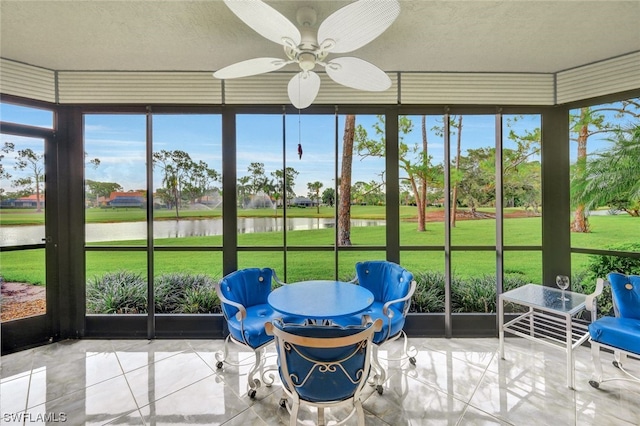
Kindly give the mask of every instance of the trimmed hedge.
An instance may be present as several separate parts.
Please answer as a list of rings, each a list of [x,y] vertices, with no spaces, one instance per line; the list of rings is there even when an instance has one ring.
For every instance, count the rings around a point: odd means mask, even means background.
[[[214,288],[215,281],[205,274],[171,273],[155,277],[154,285],[155,313],[220,313],[220,303]],[[87,285],[87,312],[94,314],[134,314],[147,312],[147,288],[146,279],[139,274],[127,271],[119,271],[92,278]],[[458,313],[497,313],[496,298],[496,275],[483,275],[476,277],[452,277],[451,290],[452,311]],[[444,273],[428,271],[414,273],[417,286],[411,301],[410,312],[423,313],[444,313],[445,298]],[[592,262],[593,268],[571,276],[572,291],[588,294],[594,291],[596,277],[606,277],[606,265],[618,265],[623,273],[640,273],[640,259],[596,259]],[[505,274],[503,281],[504,292],[529,283],[527,277],[516,273]],[[607,288],[599,301],[599,315],[611,315],[612,307],[610,289]],[[516,307],[506,307],[507,311],[514,311]],[[592,256],[596,258],[612,256]]]
[[[203,274],[170,273],[157,276],[154,281],[155,313],[220,313],[220,302],[215,292],[213,279]],[[147,313],[147,280],[139,274],[128,271],[118,271],[95,277],[87,283],[87,313],[94,314],[138,314]]]

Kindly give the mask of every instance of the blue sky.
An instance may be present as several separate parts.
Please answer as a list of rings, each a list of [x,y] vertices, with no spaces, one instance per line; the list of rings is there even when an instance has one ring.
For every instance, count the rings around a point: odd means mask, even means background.
[[[85,174],[88,179],[120,183],[127,190],[144,188],[146,120],[144,115],[91,114],[85,116],[85,150],[88,159],[98,157],[102,163],[98,168],[88,167]],[[286,116],[286,161],[288,167],[292,167],[299,172],[294,189],[298,195],[307,196],[307,182],[321,181],[325,188],[334,186],[336,122],[333,115],[305,115],[291,114]],[[181,149],[188,152],[195,161],[202,160],[218,171],[222,170],[221,117],[214,115],[153,115],[153,151]],[[270,115],[238,115],[237,120],[237,162],[238,178],[248,174],[247,168],[252,161],[264,163],[267,176],[283,165],[282,114]],[[495,118],[490,115],[479,116],[467,115],[463,117],[462,150],[481,147],[492,147],[495,143]],[[0,110],[1,120],[50,128],[54,117],[50,112],[2,104]],[[378,180],[384,168],[384,158],[362,158],[354,153],[352,182]],[[429,151],[434,163],[442,163],[444,151],[442,138],[430,130],[436,125],[441,126],[441,117],[429,116],[427,120]],[[3,135],[2,144],[7,141],[14,142],[18,149],[29,147],[40,153],[43,149],[42,141]],[[540,126],[540,116],[531,114],[515,124],[514,130],[520,133]],[[420,116],[411,117],[414,125],[413,131],[403,138],[408,145],[421,144]],[[376,137],[372,127],[378,117],[370,115],[358,115],[356,122],[367,130],[370,137]],[[344,116],[338,116],[338,157],[341,161]],[[600,149],[605,145],[595,140],[590,140],[589,151]],[[156,188],[161,187],[161,175],[157,173],[153,183]],[[297,154],[297,145],[300,141],[304,152],[300,160]],[[8,165],[13,157],[9,154],[3,162]],[[575,158],[575,144],[571,144],[571,156]],[[9,191],[8,182],[3,182],[2,187]],[[20,173],[10,168],[15,177]],[[505,139],[505,147],[511,143]],[[505,134],[510,130],[505,125]]]

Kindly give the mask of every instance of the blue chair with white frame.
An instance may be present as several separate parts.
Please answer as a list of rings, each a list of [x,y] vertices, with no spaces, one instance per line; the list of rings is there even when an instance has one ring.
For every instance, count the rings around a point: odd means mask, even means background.
[[[270,268],[247,268],[230,273],[221,279],[214,287],[221,302],[221,308],[229,330],[229,334],[225,340],[223,351],[218,351],[215,355],[217,362],[217,368],[222,368],[225,362],[234,365],[227,360],[229,342],[251,349],[255,355],[255,361],[248,374],[249,398],[255,398],[256,390],[261,384],[260,377],[268,387],[273,383],[273,379],[264,376],[265,348],[273,342],[273,337],[265,332],[264,323],[281,316],[272,309],[267,302],[267,298],[272,289],[272,280],[284,285],[278,278],[274,270]]]
[[[612,295],[615,317],[607,316],[599,318],[590,324],[589,328],[592,360],[594,364],[594,377],[589,382],[592,387],[599,388],[601,383],[614,380],[625,380],[640,383],[640,379],[623,368],[630,356],[640,359],[640,276],[634,275],[627,275],[614,272],[607,275],[607,281],[600,278],[597,282],[596,295],[606,285],[610,285]],[[600,348],[605,348],[614,353],[613,365],[626,375],[622,377],[603,378],[603,372],[600,357]],[[587,308],[594,307],[595,300],[590,297],[587,301]]]
[[[353,281],[366,288],[374,295],[374,301],[370,308],[354,317],[335,319],[337,323],[344,325],[357,323],[358,319],[370,317],[372,320],[381,319],[383,323],[381,330],[375,333],[373,340],[374,346],[372,352],[372,366],[376,373],[372,381],[379,395],[383,393],[383,384],[386,379],[386,373],[379,361],[378,348],[386,343],[394,341],[402,337],[404,341],[402,357],[386,359],[393,360],[409,359],[411,364],[415,366],[417,351],[415,347],[408,347],[408,338],[403,329],[413,294],[416,288],[416,282],[413,278],[413,274],[394,262],[380,260],[359,262],[356,265],[356,277]]]
[[[363,324],[344,327],[337,326],[330,321],[319,324],[314,323],[292,324],[277,319],[264,325],[268,334],[275,336],[279,371],[283,386],[284,395],[280,401],[280,406],[285,407],[290,413],[290,425],[295,426],[298,422],[299,407],[303,404],[317,408],[318,424],[324,425],[324,409],[340,405],[351,404],[351,409],[346,417],[335,424],[342,425],[356,413],[358,426],[364,426],[365,418],[362,403],[362,391],[370,371],[373,332],[381,330],[383,320],[367,321]]]

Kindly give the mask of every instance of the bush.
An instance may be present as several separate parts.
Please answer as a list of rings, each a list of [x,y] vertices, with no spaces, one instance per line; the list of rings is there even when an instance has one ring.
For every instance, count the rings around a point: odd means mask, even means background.
[[[146,279],[139,274],[128,271],[116,271],[118,272],[108,273],[100,277],[95,277],[88,282],[86,293],[87,313],[96,314],[139,314],[147,312],[147,284]]]
[[[477,277],[469,277],[463,280],[453,277],[452,282],[452,312],[479,312],[486,313],[495,312],[496,304],[496,277],[491,275],[484,275]]]
[[[640,258],[636,258],[607,255],[590,255],[587,270],[591,273],[595,283],[595,278],[606,278],[606,275],[611,272],[618,272],[630,275],[640,275]],[[606,249],[614,251],[633,252],[637,253],[640,252],[640,243],[629,243],[617,245],[609,246]]]
[[[158,276],[154,282],[155,313],[220,313],[220,302],[215,291],[215,280],[204,274],[171,273]],[[87,285],[87,312],[99,314],[111,313],[122,314],[147,313],[147,289],[146,280],[139,274],[126,271],[120,271],[93,278]],[[483,276],[462,278],[453,276],[451,286],[452,292],[451,297],[452,311],[460,313],[497,313],[496,298],[496,275],[483,275]],[[443,313],[445,309],[445,278],[443,273],[431,271],[415,272],[414,277],[417,283],[415,292],[411,300],[410,312],[423,313]],[[584,271],[571,277],[572,290],[581,293],[590,294],[595,288],[595,280],[590,271]],[[529,282],[525,276],[519,273],[505,273],[503,281],[504,292],[523,286]],[[598,299],[599,314],[611,314],[612,306],[610,289],[605,287],[605,293]],[[512,306],[504,308],[509,312],[514,312],[516,308]],[[354,277],[341,278],[348,281]]]
[[[154,282],[154,289],[155,309],[157,313],[209,313],[220,312],[220,302],[215,291],[214,282],[211,278],[203,274],[172,273],[158,276]]]
[[[479,277],[464,278],[452,277],[452,312],[478,312],[489,313],[496,312],[496,275],[486,275]],[[417,283],[416,290],[412,298],[410,312],[432,313],[436,312],[441,313],[445,311],[445,290],[444,286],[445,278],[443,273],[428,271],[413,274]],[[506,274],[503,280],[504,292],[522,286],[528,282],[525,277],[520,274]]]
[[[214,281],[208,276],[201,274],[195,275],[180,273],[158,275],[154,282],[154,289],[155,309],[156,313],[220,313],[220,302],[215,292]],[[127,271],[120,271],[93,278],[87,284],[87,312],[95,314],[142,314],[147,313],[147,284],[145,279],[139,274]]]
[[[413,274],[416,281],[416,289],[411,300],[410,311],[413,312],[430,313],[437,312],[444,312],[445,293],[444,288],[444,274],[437,272],[426,271]]]

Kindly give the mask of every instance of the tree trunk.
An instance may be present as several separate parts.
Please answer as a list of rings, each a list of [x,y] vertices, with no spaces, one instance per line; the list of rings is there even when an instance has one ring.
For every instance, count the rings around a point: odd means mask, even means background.
[[[338,246],[351,246],[350,233],[350,216],[351,194],[351,182],[352,166],[353,148],[355,132],[355,115],[346,115],[343,142],[342,168],[341,172],[339,194],[340,198],[338,212]]]
[[[457,201],[457,195],[458,187],[457,183],[453,186],[453,191],[451,199],[451,212],[450,223],[452,227],[456,227]],[[455,170],[458,171],[460,167],[461,145],[462,118],[463,116],[459,116],[458,123],[457,147],[456,154],[456,163]],[[446,124],[449,125],[449,123]]]
[[[424,211],[421,207],[420,194],[417,185],[416,180],[414,176],[410,174],[409,177],[409,181],[416,199],[416,204],[418,211],[418,231],[425,231],[424,226]],[[422,223],[422,229],[420,228]]]
[[[42,209],[40,198],[40,181],[38,176],[36,174],[36,211],[41,213]]]
[[[422,155],[424,170],[421,179],[421,188],[419,200],[417,200],[418,212],[418,231],[423,232],[426,230],[426,217],[427,195],[427,175],[428,153],[428,146],[426,126],[426,116],[423,114],[421,122],[423,150]]]
[[[355,136],[356,122],[356,115],[346,115],[344,122],[344,135],[342,139],[342,170],[340,174],[340,204],[338,207],[338,246],[351,246],[351,167],[353,159],[353,140]]]
[[[588,127],[588,123],[585,122],[585,116],[588,112],[588,108],[584,107],[581,110],[580,122],[583,123],[578,135],[577,144],[577,159],[575,169],[575,178],[580,179],[584,175],[586,167],[587,153]],[[578,204],[574,212],[574,218],[571,224],[571,230],[574,232],[585,233],[589,232],[589,227],[588,220],[585,214],[585,208],[584,204]]]
[[[175,206],[176,218],[179,218],[179,200],[178,193],[177,189],[174,189],[174,200]]]

